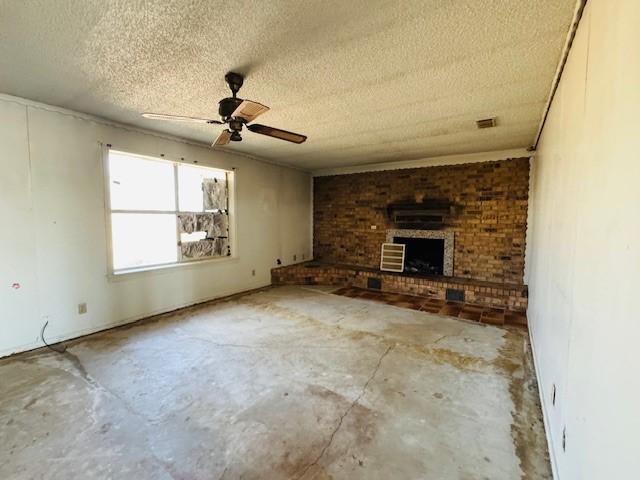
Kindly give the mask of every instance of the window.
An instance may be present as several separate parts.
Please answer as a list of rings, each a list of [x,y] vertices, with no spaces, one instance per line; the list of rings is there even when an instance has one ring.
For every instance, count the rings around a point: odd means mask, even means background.
[[[111,229],[112,265],[114,273],[118,273],[231,255],[229,237],[229,202],[228,185],[231,173],[224,170],[182,164],[115,151],[108,151],[108,176]]]

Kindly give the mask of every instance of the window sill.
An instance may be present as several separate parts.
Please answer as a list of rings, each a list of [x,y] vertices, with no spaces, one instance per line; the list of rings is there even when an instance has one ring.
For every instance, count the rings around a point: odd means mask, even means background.
[[[229,256],[225,257],[221,257],[168,264],[118,270],[112,271],[107,275],[110,281],[120,281],[145,276],[169,273],[177,269],[197,268],[208,264],[223,263],[230,263],[237,262],[239,258],[236,256]]]

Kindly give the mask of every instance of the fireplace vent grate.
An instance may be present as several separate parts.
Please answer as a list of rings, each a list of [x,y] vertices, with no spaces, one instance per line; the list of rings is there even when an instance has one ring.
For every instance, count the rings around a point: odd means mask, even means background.
[[[404,268],[405,250],[405,244],[386,243],[382,243],[380,270],[395,272],[403,272]]]
[[[465,300],[465,294],[464,290],[462,290],[447,288],[446,291],[445,297],[447,301],[462,302],[466,301]]]
[[[374,277],[371,277],[367,278],[367,287],[368,289],[381,290],[382,285],[381,283],[381,279],[379,278]]]

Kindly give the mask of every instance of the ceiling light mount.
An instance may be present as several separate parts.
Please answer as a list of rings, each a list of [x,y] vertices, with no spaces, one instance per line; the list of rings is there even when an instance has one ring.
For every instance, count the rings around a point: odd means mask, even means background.
[[[228,72],[225,76],[225,80],[228,86],[232,92],[233,98],[236,98],[237,93],[243,85],[244,77],[240,74],[233,72]]]

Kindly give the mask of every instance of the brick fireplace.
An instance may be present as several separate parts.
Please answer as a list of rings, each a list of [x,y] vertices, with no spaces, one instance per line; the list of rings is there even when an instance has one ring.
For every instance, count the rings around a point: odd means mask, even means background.
[[[453,270],[454,277],[510,284],[523,284],[529,174],[529,158],[518,158],[502,161],[337,175],[314,178],[314,259],[334,263],[378,268],[380,261],[380,245],[387,240],[387,231],[398,228],[388,216],[388,206],[397,203],[420,203],[419,200],[439,199],[454,207],[454,213],[444,215],[439,230],[454,233]]]
[[[523,283],[529,176],[529,158],[518,158],[501,161],[314,177],[314,262],[274,270],[272,277],[275,283],[319,283],[365,287],[378,286],[384,291],[436,297],[446,299],[451,291],[468,302],[518,310],[526,310],[527,290]],[[396,274],[380,272],[380,248],[385,243],[405,243],[405,272]]]

